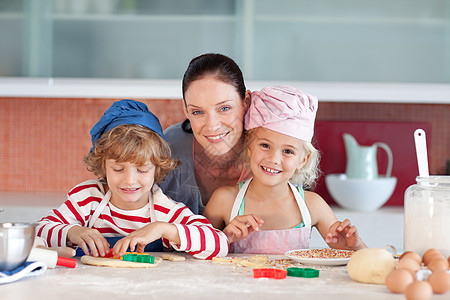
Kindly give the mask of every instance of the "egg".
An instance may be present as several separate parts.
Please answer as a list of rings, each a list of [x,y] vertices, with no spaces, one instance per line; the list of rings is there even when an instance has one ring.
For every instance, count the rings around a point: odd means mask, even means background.
[[[411,258],[415,260],[420,264],[422,263],[422,259],[418,253],[411,251],[406,251],[401,255],[399,259],[402,260],[404,258]]]
[[[441,294],[445,293],[450,290],[450,274],[445,271],[436,271],[429,275],[427,280],[430,284],[434,293]]]
[[[411,271],[416,272],[421,269],[421,266],[415,259],[406,257],[398,261],[397,268],[398,269],[407,269]]]
[[[414,280],[412,275],[409,270],[405,269],[398,269],[391,272],[390,272],[386,278],[385,284],[389,290],[395,293],[404,293],[406,289]]]
[[[409,285],[406,289],[405,292],[405,296],[407,300],[427,300],[431,298],[433,294],[433,291],[431,285],[426,281],[415,281]]]
[[[432,249],[428,249],[423,255],[422,260],[424,264],[424,265],[428,265],[429,261],[433,260],[432,259],[432,257],[438,256],[440,257],[443,255],[437,249],[431,248]]]
[[[413,280],[417,280],[417,272],[413,270],[405,269],[401,269],[403,270],[407,270],[411,275],[413,279]]]
[[[449,264],[447,260],[444,259],[446,258],[435,258],[429,262],[428,265],[428,269],[433,272],[441,270],[444,271],[448,270],[449,266]]]

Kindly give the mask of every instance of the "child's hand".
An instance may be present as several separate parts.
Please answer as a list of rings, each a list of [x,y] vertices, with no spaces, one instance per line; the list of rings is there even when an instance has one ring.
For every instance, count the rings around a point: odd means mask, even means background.
[[[254,215],[250,214],[251,215],[245,215],[237,216],[225,227],[223,231],[227,237],[230,243],[237,241],[241,239],[246,239],[250,232],[258,231],[264,222],[259,216]]]
[[[85,254],[89,255],[91,251],[92,256],[105,256],[109,251],[110,245],[98,230],[86,227],[78,226],[74,226],[68,230],[67,236],[67,240],[76,245],[80,246]]]
[[[121,239],[114,245],[113,249],[113,253],[115,257],[122,257],[126,252],[129,247],[131,252],[144,252],[145,246],[150,243],[160,238],[166,238],[169,240],[178,244],[180,243],[179,237],[178,230],[174,224],[162,222],[155,222],[147,225],[137,230],[132,232],[127,236]]]
[[[343,222],[337,221],[331,225],[329,229],[325,240],[329,246],[333,248],[338,249],[354,250],[366,247],[364,243],[360,239],[358,232],[355,226],[352,226],[350,220],[346,219]]]

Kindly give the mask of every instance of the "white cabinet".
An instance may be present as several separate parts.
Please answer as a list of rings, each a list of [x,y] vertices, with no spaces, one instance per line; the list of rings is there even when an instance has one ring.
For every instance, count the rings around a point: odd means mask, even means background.
[[[180,79],[191,58],[204,52],[221,52],[234,58],[242,68],[247,80],[269,80],[292,81],[450,83],[450,2],[446,0],[423,1],[419,0],[314,0],[113,0],[0,0],[0,38],[2,46],[0,53],[0,76],[27,76],[50,77]]]

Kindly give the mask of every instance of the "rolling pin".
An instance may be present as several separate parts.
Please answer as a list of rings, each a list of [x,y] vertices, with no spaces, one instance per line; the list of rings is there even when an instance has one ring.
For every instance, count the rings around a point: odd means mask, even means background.
[[[35,237],[34,244],[33,242],[33,247],[56,251],[58,254],[58,256],[66,257],[67,258],[74,257],[76,254],[76,250],[72,248],[68,247],[46,247],[47,243],[45,241],[42,237]]]
[[[77,260],[75,259],[58,256],[58,252],[53,250],[45,249],[36,247],[32,249],[26,261],[42,261],[46,264],[48,268],[55,268],[57,265],[72,268],[76,267]]]
[[[38,248],[56,251],[58,254],[58,256],[69,258],[74,257],[76,254],[76,250],[72,248],[68,247],[52,247],[39,246],[35,247]]]

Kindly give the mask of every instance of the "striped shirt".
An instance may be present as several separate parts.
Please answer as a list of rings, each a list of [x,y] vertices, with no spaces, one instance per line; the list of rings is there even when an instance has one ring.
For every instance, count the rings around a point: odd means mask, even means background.
[[[149,223],[158,221],[172,223],[177,227],[181,243],[178,245],[163,238],[163,244],[166,248],[171,247],[178,251],[185,251],[197,258],[204,259],[210,259],[214,257],[227,256],[229,248],[228,241],[224,233],[214,228],[206,218],[200,215],[194,215],[184,204],[176,202],[165,195],[158,186],[154,185],[151,197],[152,201],[142,208],[134,210],[123,210],[116,207],[109,202],[94,222],[92,228],[98,230],[103,236],[108,237],[126,236],[131,232],[141,228]],[[109,196],[104,191],[102,182],[98,180],[88,180],[74,187],[68,194],[67,199],[59,208],[49,211],[38,223],[36,234],[44,239],[49,247],[73,246],[67,240],[67,231],[74,226],[81,226],[88,227],[90,219],[104,197]],[[152,205],[154,213],[153,221],[151,215]]]

